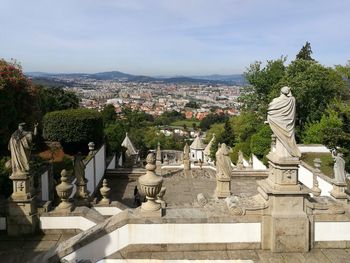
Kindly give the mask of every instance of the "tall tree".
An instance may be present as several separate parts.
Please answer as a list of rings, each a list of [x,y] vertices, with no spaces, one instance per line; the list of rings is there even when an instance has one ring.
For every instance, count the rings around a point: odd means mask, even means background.
[[[312,52],[313,53],[311,48],[311,44],[307,41],[296,56],[296,59],[310,60],[313,61],[315,60],[311,57]]]
[[[227,146],[234,147],[235,145],[235,137],[233,129],[229,119],[225,122],[224,127],[224,131],[221,135],[219,139],[220,144],[221,143],[225,143]]]
[[[251,111],[257,113],[263,118],[266,114],[267,107],[269,100],[268,95],[274,91],[280,89],[278,84],[285,74],[285,65],[286,57],[281,57],[280,59],[267,61],[266,65],[264,67],[260,61],[251,64],[247,70],[244,74],[249,84],[241,89],[241,94],[239,98],[243,110]]]
[[[110,123],[112,123],[116,121],[116,114],[114,106],[111,104],[110,104],[105,105],[105,106],[101,112],[103,120],[104,126],[106,126]]]

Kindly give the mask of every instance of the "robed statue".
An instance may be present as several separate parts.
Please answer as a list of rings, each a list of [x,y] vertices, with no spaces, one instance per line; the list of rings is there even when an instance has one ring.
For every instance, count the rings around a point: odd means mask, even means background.
[[[222,143],[216,153],[216,162],[217,176],[220,178],[224,178],[228,179],[231,178],[232,167],[231,166],[231,160],[229,155],[231,151],[231,149],[224,143]]]
[[[84,158],[80,152],[74,157],[74,162],[73,160],[74,166],[74,174],[76,178],[78,184],[84,184],[86,180],[85,179],[85,167]]]
[[[11,135],[8,145],[8,149],[10,150],[11,154],[11,159],[10,161],[12,170],[12,174],[17,175],[23,174],[27,174],[29,171],[30,152],[33,139],[33,133],[24,130],[25,123],[20,123],[17,130]],[[38,134],[37,133],[37,124],[35,124],[34,135]]]
[[[301,154],[296,144],[295,137],[295,121],[296,107],[295,98],[292,96],[290,88],[285,86],[281,90],[280,96],[272,100],[268,107],[267,120],[277,140],[276,143],[276,150],[279,155],[283,157],[300,157]]]
[[[345,161],[342,157],[342,154],[337,152],[336,150],[332,152],[332,154],[334,161],[334,165],[333,169],[334,173],[334,178],[337,183],[346,183],[346,174],[345,165]]]

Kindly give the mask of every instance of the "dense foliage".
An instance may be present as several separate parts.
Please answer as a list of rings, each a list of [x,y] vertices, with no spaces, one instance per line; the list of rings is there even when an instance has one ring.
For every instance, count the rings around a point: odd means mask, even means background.
[[[217,123],[225,123],[228,119],[229,118],[228,115],[222,114],[210,113],[200,122],[199,127],[204,131],[208,130],[210,128],[212,124]]]
[[[174,121],[184,119],[184,115],[175,111],[166,112],[156,119],[149,115],[141,111],[136,110],[132,110],[129,108],[123,108],[121,116],[115,119],[112,117],[105,127],[104,132],[106,136],[107,147],[109,152],[115,152],[120,153],[125,150],[121,145],[122,142],[125,137],[125,133],[128,132],[130,139],[134,143],[136,148],[140,151],[141,157],[145,157],[147,154],[149,149],[155,149],[159,141],[162,149],[170,149],[181,150],[183,149],[185,137],[176,135],[170,136],[166,136],[155,126],[163,124],[169,124]]]
[[[320,64],[311,57],[311,45],[307,42],[299,52],[296,59],[287,66],[285,57],[275,60],[267,61],[265,66],[260,62],[256,62],[247,69],[245,75],[250,85],[242,89],[240,99],[242,112],[241,116],[250,116],[250,118],[245,118],[243,123],[239,121],[240,117],[236,118],[234,129],[236,136],[236,147],[240,147],[245,154],[253,153],[262,158],[268,151],[271,131],[263,125],[266,118],[268,104],[274,98],[279,96],[281,87],[286,86],[291,87],[292,94],[296,99],[296,138],[298,143],[322,143],[331,148],[340,147],[349,160],[347,149],[349,150],[347,124],[349,120],[346,114],[349,96],[349,85],[350,67],[338,65],[334,68],[326,67]],[[247,132],[241,132],[242,128],[248,128]],[[339,103],[334,103],[335,99]]]
[[[78,108],[79,106],[79,100],[75,93],[68,91],[63,90],[62,88],[56,87],[50,87],[38,86],[37,88],[38,90],[39,104],[41,112],[44,115],[49,112],[74,108]]]
[[[86,149],[89,142],[92,141],[97,145],[103,141],[103,123],[101,114],[93,110],[85,109],[68,109],[70,110],[55,111],[46,114],[43,119],[43,135],[44,139],[52,141],[57,141],[61,142],[66,151],[76,151]]]
[[[331,149],[337,149],[344,154],[347,161],[347,166],[348,172],[350,169],[350,104],[347,102],[335,101],[330,103],[327,109],[323,114],[319,121],[308,124],[303,135],[303,141],[306,143],[321,143],[325,145]]]
[[[16,61],[7,62],[0,59],[0,121],[1,125],[0,130],[0,155],[7,154],[7,144],[11,134],[17,129],[19,122],[26,122],[31,128],[34,123],[39,120],[41,115],[38,104],[37,90],[24,75],[20,66]]]

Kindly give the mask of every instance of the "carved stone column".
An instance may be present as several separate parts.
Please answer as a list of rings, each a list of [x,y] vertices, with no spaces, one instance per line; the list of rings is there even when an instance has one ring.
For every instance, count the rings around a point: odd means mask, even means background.
[[[141,187],[141,191],[145,194],[147,201],[141,205],[141,211],[144,215],[148,216],[152,216],[161,217],[162,213],[161,204],[157,203],[155,200],[162,187],[163,177],[157,176],[154,172],[156,168],[155,162],[156,162],[154,153],[149,153],[146,159],[147,163],[146,167],[147,173],[139,178],[139,183]]]

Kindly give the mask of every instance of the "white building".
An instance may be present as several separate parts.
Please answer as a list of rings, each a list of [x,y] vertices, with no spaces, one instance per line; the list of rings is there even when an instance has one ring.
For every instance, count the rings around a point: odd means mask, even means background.
[[[201,160],[202,162],[204,159],[204,152],[205,146],[201,139],[199,135],[197,135],[195,139],[191,145],[190,146],[190,160],[193,162]]]

